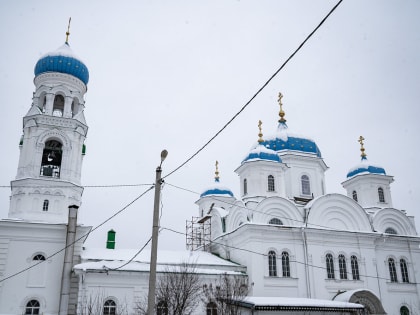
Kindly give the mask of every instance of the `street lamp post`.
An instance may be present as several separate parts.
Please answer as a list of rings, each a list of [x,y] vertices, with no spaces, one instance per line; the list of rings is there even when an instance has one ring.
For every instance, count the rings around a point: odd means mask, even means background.
[[[159,212],[160,196],[162,180],[161,179],[161,173],[162,171],[161,166],[168,154],[168,150],[163,150],[161,153],[161,160],[160,164],[156,169],[156,178],[155,187],[154,206],[153,218],[152,237],[152,243],[150,263],[149,281],[148,304],[148,315],[153,315],[155,307],[156,281],[157,250],[158,245],[159,223]]]

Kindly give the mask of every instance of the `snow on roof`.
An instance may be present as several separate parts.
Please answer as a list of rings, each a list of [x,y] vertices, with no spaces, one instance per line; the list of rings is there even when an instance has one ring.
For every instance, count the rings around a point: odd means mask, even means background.
[[[213,207],[212,210],[214,210],[218,211],[219,214],[222,218],[227,216],[229,213],[230,212],[220,207]]]
[[[314,307],[337,308],[353,308],[358,309],[365,307],[359,304],[346,302],[326,300],[314,299],[305,298],[283,297],[255,297],[245,297],[243,301],[245,303],[257,306],[293,306]]]
[[[95,248],[87,248],[82,251],[81,256],[83,263],[75,266],[74,268],[83,270],[92,269],[114,269],[131,260],[131,262],[119,270],[128,270],[145,271],[149,270],[150,254],[150,249],[146,249],[137,255],[137,249],[117,249]],[[242,266],[223,259],[204,251],[179,251],[159,250],[157,256],[158,270],[164,271],[167,266],[176,266],[185,263],[191,263],[202,273],[223,273],[230,270],[239,272],[246,269]]]
[[[68,43],[66,43],[53,51],[51,51],[42,55],[40,59],[42,59],[48,56],[61,56],[73,58],[83,62],[73,51],[70,47]]]

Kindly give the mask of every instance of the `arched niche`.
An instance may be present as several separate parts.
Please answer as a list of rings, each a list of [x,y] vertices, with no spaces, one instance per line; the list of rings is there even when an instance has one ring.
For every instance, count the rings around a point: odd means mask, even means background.
[[[290,226],[301,226],[303,223],[303,219],[297,207],[293,203],[286,199],[277,196],[273,196],[265,199],[258,204],[254,212],[253,219],[253,223],[267,224],[273,218],[277,218],[282,221],[283,225]]]
[[[329,194],[316,198],[305,206],[307,213],[307,221],[308,227],[318,228],[317,227],[351,231],[360,231],[371,232],[372,230],[368,215],[365,211],[359,204],[349,197],[338,194]]]

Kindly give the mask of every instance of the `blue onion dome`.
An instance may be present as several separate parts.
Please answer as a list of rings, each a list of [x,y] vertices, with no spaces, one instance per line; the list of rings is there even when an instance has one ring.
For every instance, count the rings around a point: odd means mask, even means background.
[[[386,175],[386,173],[385,169],[377,165],[375,165],[371,163],[367,160],[367,156],[365,153],[364,142],[362,141],[366,140],[361,136],[360,135],[358,142],[360,143],[361,147],[361,162],[349,170],[346,177],[349,178],[361,174],[373,174]]]
[[[312,139],[289,132],[287,124],[286,125],[285,113],[282,108],[282,104],[281,100],[283,96],[279,92],[279,100],[280,110],[279,114],[280,118],[278,127],[275,134],[267,137],[261,144],[268,148],[277,152],[288,151],[292,151],[301,152],[314,155],[321,158],[321,152],[317,145]]]
[[[276,152],[268,148],[267,148],[262,144],[264,141],[262,137],[263,136],[261,127],[262,125],[261,119],[258,125],[259,129],[259,133],[258,135],[259,137],[257,146],[251,150],[242,162],[243,163],[249,161],[260,160],[264,160],[276,162],[282,162],[280,158]]]
[[[46,54],[39,59],[35,66],[34,72],[35,76],[48,72],[57,72],[71,75],[79,79],[80,79],[86,86],[89,80],[89,73],[88,69],[84,63],[74,54],[69,45],[67,41],[66,43],[54,51]]]
[[[272,150],[267,148],[260,144],[258,144],[255,148],[251,150],[243,161],[243,162],[257,160],[264,160],[276,162],[282,162],[280,158],[275,151]]]
[[[200,194],[200,199],[201,197],[210,196],[217,196],[234,197],[232,191],[228,188],[222,185],[221,185],[219,176],[218,165],[218,161],[216,161],[215,182],[211,186],[204,190],[204,192]]]

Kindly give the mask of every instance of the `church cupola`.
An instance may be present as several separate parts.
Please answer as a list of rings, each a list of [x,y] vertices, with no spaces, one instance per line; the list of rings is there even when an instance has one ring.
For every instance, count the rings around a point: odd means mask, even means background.
[[[361,158],[361,162],[349,170],[347,174],[347,178],[342,184],[347,191],[347,196],[358,202],[361,206],[366,208],[371,207],[380,207],[378,208],[392,207],[392,203],[390,185],[393,181],[393,177],[388,175],[383,167],[373,164],[368,161],[364,146],[364,139],[361,135],[358,140],[360,144]]]
[[[23,118],[23,136],[19,144],[20,154],[16,179],[11,184],[12,190],[9,214],[9,218],[17,218],[26,220],[43,221],[54,223],[66,223],[68,218],[68,205],[73,204],[80,204],[83,190],[81,183],[81,171],[85,148],[84,143],[88,129],[84,116],[84,96],[87,90],[89,75],[87,67],[72,51],[68,42],[69,29],[67,29],[65,44],[58,49],[45,55],[38,60],[35,67],[33,102],[28,112]]]
[[[278,125],[276,132],[272,135],[266,136],[265,140],[259,144],[273,151],[280,157],[283,164],[287,165],[287,169],[284,173],[284,183],[285,191],[280,193],[280,196],[290,199],[301,200],[306,201],[325,193],[325,172],[328,168],[322,158],[321,152],[316,144],[312,139],[295,134],[290,131],[286,122],[282,101],[283,95],[279,92],[278,103],[280,107]]]
[[[240,166],[234,171],[240,176],[241,190],[241,196],[244,201],[258,201],[269,196],[285,196],[285,187],[284,174],[286,167],[279,156],[274,150],[270,149],[263,145],[262,123],[260,119],[258,124],[259,130],[258,139],[258,143],[247,155],[243,160]]]
[[[205,189],[200,195],[200,199],[195,202],[199,207],[199,216],[202,217],[206,215],[211,208],[215,205],[222,208],[227,208],[231,206],[236,200],[231,190],[225,186],[221,184],[219,175],[219,171],[218,167],[219,163],[216,160],[215,167],[215,179],[213,184]]]

